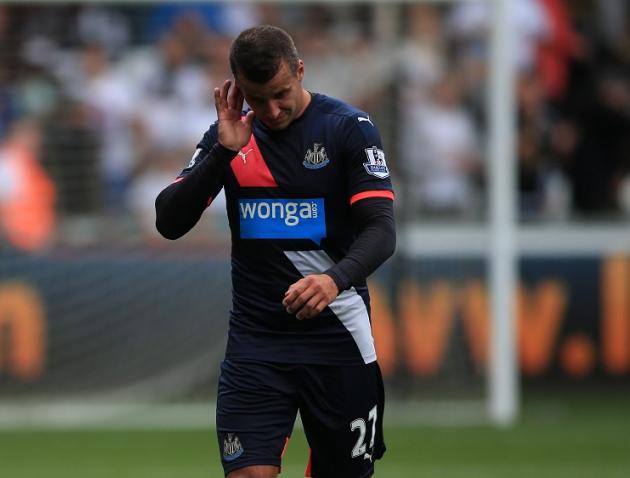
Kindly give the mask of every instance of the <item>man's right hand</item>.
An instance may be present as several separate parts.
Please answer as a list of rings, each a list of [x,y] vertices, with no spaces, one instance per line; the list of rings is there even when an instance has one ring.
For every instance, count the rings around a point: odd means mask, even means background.
[[[234,151],[238,151],[245,146],[249,142],[252,131],[252,123],[255,115],[253,111],[249,111],[245,117],[241,118],[244,99],[243,95],[239,88],[230,80],[226,80],[221,88],[214,88],[215,103],[218,117],[218,137],[219,143],[225,147]]]

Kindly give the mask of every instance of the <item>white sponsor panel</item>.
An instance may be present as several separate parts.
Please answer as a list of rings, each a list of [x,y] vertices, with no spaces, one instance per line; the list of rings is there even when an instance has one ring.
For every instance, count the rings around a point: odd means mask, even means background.
[[[363,300],[354,287],[340,293],[337,298],[328,306],[338,318],[352,336],[366,364],[376,361],[376,353],[367,309]],[[313,250],[311,251],[284,251],[286,255],[300,273],[304,276],[321,273],[333,266],[335,262],[322,250]]]

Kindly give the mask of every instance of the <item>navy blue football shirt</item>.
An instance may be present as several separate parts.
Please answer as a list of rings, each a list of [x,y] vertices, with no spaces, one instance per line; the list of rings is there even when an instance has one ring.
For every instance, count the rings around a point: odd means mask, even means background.
[[[316,364],[361,364],[375,362],[376,356],[370,323],[369,294],[365,283],[357,284],[344,291],[317,317],[301,321],[287,312],[281,302],[288,287],[304,276],[324,272],[345,256],[356,235],[352,225],[351,204],[370,197],[394,198],[391,182],[378,131],[367,114],[341,101],[318,94],[312,94],[312,99],[303,114],[285,129],[275,132],[255,118],[251,139],[232,161],[217,190],[209,191],[208,203],[224,188],[232,240],[232,276],[233,296],[226,359],[233,359]],[[191,162],[177,179],[182,180],[218,141],[218,126],[215,122],[205,134]]]

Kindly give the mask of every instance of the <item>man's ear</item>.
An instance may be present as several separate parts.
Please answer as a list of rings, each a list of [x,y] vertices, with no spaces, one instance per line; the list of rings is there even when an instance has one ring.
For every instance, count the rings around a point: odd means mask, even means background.
[[[297,73],[297,77],[299,81],[303,81],[302,80],[304,76],[304,64],[303,60],[299,59],[298,61],[298,65],[296,73]]]

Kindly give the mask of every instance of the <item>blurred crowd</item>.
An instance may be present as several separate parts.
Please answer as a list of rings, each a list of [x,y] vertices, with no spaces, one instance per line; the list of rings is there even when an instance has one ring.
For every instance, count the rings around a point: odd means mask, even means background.
[[[511,28],[515,38],[514,67],[516,72],[518,191],[520,217],[522,221],[601,219],[615,220],[630,215],[630,147],[628,131],[630,116],[630,5],[625,1],[513,0]],[[409,180],[412,207],[426,215],[474,218],[485,212],[485,173],[488,84],[488,35],[492,19],[491,2],[470,1],[445,10],[421,4],[411,7],[407,18],[401,86],[403,102],[400,113],[405,129],[400,140],[399,165]]]
[[[216,119],[211,90],[229,76],[227,60],[230,42],[241,29],[264,22],[285,27],[294,37],[306,66],[306,87],[353,103],[370,112],[380,128],[401,202],[414,217],[481,220],[485,214],[489,32],[492,17],[491,2],[469,1],[450,4],[353,5],[217,4],[58,5],[54,6],[0,5],[0,241],[24,250],[41,250],[52,245],[130,242],[160,244],[154,230],[153,202],[158,192],[187,164],[203,132]],[[619,218],[630,214],[630,26],[626,1],[514,0],[512,28],[516,37],[515,61],[518,106],[517,139],[519,206],[522,220],[559,220],[571,218]],[[220,204],[209,210],[209,219],[190,240],[225,242],[226,229]]]

